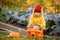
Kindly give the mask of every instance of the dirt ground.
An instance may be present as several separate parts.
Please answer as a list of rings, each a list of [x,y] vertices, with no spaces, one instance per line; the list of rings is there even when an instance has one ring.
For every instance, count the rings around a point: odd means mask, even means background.
[[[19,24],[15,24],[8,22],[10,23],[6,23],[9,24],[20,28],[27,29],[26,25]]]

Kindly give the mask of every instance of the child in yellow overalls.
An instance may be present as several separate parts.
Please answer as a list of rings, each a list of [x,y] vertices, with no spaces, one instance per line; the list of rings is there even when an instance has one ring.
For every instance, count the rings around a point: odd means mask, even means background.
[[[38,36],[34,36],[38,38],[39,35],[42,35],[42,36],[40,36],[42,38],[43,37],[43,30],[45,30],[45,26],[46,26],[45,20],[42,13],[42,7],[40,5],[36,5],[36,7],[34,8],[33,12],[30,18],[29,23],[27,27],[27,31],[29,35],[31,35],[31,30],[33,30],[34,28],[35,27],[35,29],[39,29],[38,26],[37,27],[33,26],[33,28],[31,28],[31,26],[32,24],[37,24],[37,25],[40,25],[40,27],[42,27],[42,30],[39,30],[40,31],[40,34],[38,35],[38,33],[37,34],[34,34]],[[32,32],[33,33],[33,31]],[[35,31],[35,30],[34,31]]]

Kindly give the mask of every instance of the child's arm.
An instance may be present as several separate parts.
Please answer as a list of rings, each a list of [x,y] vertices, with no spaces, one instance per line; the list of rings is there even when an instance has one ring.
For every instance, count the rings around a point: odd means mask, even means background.
[[[33,25],[33,19],[31,15],[29,22],[27,26],[28,29],[32,23]]]
[[[42,15],[42,24],[43,30],[46,30],[46,25],[44,17]]]

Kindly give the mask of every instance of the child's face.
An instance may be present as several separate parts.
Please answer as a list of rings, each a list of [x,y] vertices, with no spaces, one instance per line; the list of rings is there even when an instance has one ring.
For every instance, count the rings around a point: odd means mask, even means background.
[[[33,13],[37,16],[39,16],[41,14],[39,13]]]

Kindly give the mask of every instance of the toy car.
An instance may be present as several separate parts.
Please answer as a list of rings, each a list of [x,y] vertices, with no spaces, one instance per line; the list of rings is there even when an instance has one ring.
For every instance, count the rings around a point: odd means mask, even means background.
[[[32,25],[31,28],[27,28],[27,32],[29,37],[41,38],[43,38],[43,31],[41,26],[39,25]]]

